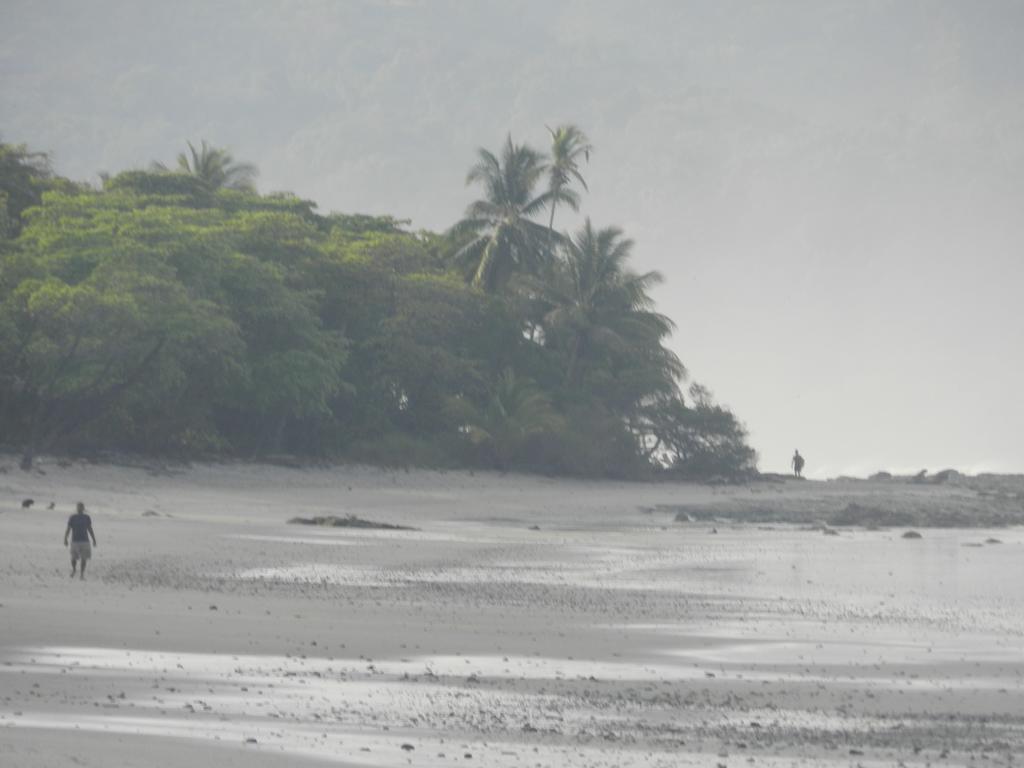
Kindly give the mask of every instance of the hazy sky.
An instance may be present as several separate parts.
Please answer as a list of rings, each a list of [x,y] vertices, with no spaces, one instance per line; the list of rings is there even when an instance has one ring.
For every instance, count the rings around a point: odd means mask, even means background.
[[[668,278],[657,299],[679,327],[672,343],[693,374],[747,423],[764,470],[785,469],[794,447],[806,454],[811,475],[943,468],[1024,470],[1024,2],[991,0],[807,0],[803,2],[560,1],[180,0],[0,0],[0,138],[52,152],[59,172],[81,179],[173,158],[187,139],[206,139],[261,167],[261,190],[289,190],[318,202],[320,209],[392,214],[438,230],[457,220],[473,193],[462,185],[477,146],[497,147],[506,134],[544,146],[546,125],[575,121],[598,147],[589,167],[585,211],[598,225],[620,224],[636,241],[637,269],[660,269]]]

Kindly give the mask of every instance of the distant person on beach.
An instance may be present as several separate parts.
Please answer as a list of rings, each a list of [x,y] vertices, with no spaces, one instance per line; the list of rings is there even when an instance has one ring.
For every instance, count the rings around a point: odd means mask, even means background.
[[[91,546],[97,546],[96,538],[92,528],[91,519],[85,511],[85,505],[81,502],[77,502],[77,513],[69,517],[65,533],[64,542],[65,547],[69,545],[69,535],[71,538],[70,549],[71,567],[72,565],[71,578],[75,576],[79,560],[81,562],[79,576],[83,581],[87,562],[91,557]],[[93,544],[90,546],[90,536]]]
[[[802,472],[805,462],[804,458],[800,454],[796,449],[791,462],[795,476],[799,478],[802,477]]]

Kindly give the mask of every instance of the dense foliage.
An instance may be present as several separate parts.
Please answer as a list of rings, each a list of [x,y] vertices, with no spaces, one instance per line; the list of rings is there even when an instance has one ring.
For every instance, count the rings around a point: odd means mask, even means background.
[[[673,323],[655,311],[648,291],[661,275],[630,271],[631,243],[615,228],[597,229],[588,221],[575,236],[557,233],[554,217],[560,206],[578,210],[590,145],[577,127],[552,129],[552,157],[508,140],[499,156],[481,149],[467,181],[483,189],[463,220],[445,234],[409,232],[395,218],[317,213],[314,204],[288,194],[259,195],[252,186],[255,168],[210,145],[189,146],[174,169],[158,165],[105,178],[99,190],[54,176],[46,156],[0,143],[0,442],[21,449],[27,468],[38,451],[111,449],[186,457],[300,455],[396,464],[484,467],[591,476],[644,477],[659,473],[727,477],[752,471],[755,458],[736,419],[698,386],[685,399],[679,388],[686,371],[665,344]]]

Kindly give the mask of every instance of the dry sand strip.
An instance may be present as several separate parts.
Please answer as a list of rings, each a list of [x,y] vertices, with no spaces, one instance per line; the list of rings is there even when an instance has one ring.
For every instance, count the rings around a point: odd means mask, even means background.
[[[116,765],[294,765],[298,764],[562,766],[1009,765],[1024,747],[1024,530],[928,530],[920,541],[903,540],[899,531],[848,530],[836,537],[792,526],[681,524],[652,509],[660,503],[715,503],[722,491],[685,486],[565,483],[527,478],[349,469],[308,471],[246,466],[204,467],[173,473],[77,466],[47,467],[45,475],[0,474],[0,766]],[[86,582],[70,581],[60,539],[71,504],[81,497],[93,512],[100,544]],[[328,530],[286,525],[289,517],[347,514],[415,527],[416,531]],[[56,506],[22,510],[18,500],[29,494]],[[791,491],[806,507],[811,483]]]

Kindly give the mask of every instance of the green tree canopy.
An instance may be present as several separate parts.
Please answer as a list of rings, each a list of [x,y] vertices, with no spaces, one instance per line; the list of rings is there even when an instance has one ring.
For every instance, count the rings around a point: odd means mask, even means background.
[[[23,216],[26,210],[41,203],[43,193],[51,189],[73,189],[76,185],[55,175],[52,170],[50,158],[46,153],[29,150],[26,145],[13,145],[0,142],[0,241],[17,236],[21,229]]]
[[[133,170],[106,177],[98,190],[54,177],[44,156],[0,144],[4,237],[0,241],[0,436],[22,450],[26,467],[40,451],[124,450],[186,456],[300,454],[379,462],[481,467],[629,478],[657,475],[740,477],[754,466],[742,424],[698,387],[685,399],[678,389],[686,370],[667,345],[674,324],[656,310],[650,293],[662,276],[632,270],[632,242],[615,226],[597,230],[589,220],[570,239],[537,218],[563,204],[575,207],[585,183],[578,169],[591,150],[582,132],[567,125],[553,131],[553,160],[508,138],[499,157],[483,149],[467,180],[484,188],[463,221],[444,234],[411,231],[396,217],[317,212],[314,203],[289,194],[259,195],[249,175],[224,149],[190,146],[179,169]]]

